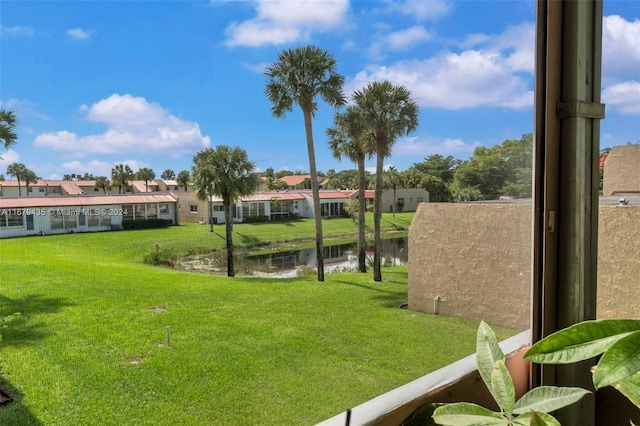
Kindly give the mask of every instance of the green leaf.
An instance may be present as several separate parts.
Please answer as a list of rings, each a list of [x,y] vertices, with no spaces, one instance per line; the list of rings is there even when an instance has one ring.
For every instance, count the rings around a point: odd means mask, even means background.
[[[514,425],[529,426],[561,426],[559,421],[549,414],[541,412],[532,411],[532,412],[524,414],[520,416],[514,421]]]
[[[606,386],[623,379],[639,371],[640,369],[640,332],[635,332],[619,340],[606,351],[598,363],[593,375],[593,381],[596,389]]]
[[[482,321],[479,326],[477,333],[476,350],[476,361],[479,372],[483,380],[490,391],[493,394],[491,383],[491,376],[495,365],[497,361],[506,359],[499,345],[495,334],[488,324]]]
[[[509,372],[503,360],[498,360],[493,369],[491,377],[491,386],[492,394],[502,411],[510,418],[515,404],[515,390],[513,382]]]
[[[480,425],[491,426],[508,426],[510,422],[498,413],[493,412],[481,406],[470,403],[462,402],[449,404],[439,407],[435,410],[432,417],[435,422],[441,425],[448,426],[476,426]]]
[[[574,403],[590,392],[581,388],[569,387],[541,386],[533,389],[526,393],[521,399],[516,402],[513,412],[515,414],[523,414],[531,411],[550,412]]]
[[[630,376],[613,384],[614,388],[621,392],[624,395],[635,405],[640,409],[640,371]]]
[[[640,331],[640,320],[599,320],[582,322],[552,334],[533,345],[525,355],[525,359],[538,363],[559,364],[570,363],[588,359],[603,353],[616,342],[632,332]]]

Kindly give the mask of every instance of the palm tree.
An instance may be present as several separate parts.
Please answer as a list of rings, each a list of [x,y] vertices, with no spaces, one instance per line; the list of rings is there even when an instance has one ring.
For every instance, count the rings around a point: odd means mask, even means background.
[[[17,139],[17,134],[13,131],[15,127],[16,121],[15,114],[11,111],[0,109],[0,142],[4,147],[5,149],[9,149],[13,145]],[[0,159],[2,159],[1,155]]]
[[[316,234],[317,265],[318,281],[324,281],[323,241],[318,178],[316,167],[312,125],[312,120],[318,108],[315,100],[318,96],[328,104],[335,107],[343,106],[346,101],[342,92],[344,77],[335,71],[336,62],[332,55],[326,51],[315,46],[308,46],[284,50],[278,54],[278,61],[267,66],[265,73],[268,79],[265,91],[266,95],[273,104],[271,111],[274,117],[283,118],[287,112],[292,112],[294,103],[298,105],[303,113],[309,161],[313,199]]]
[[[128,165],[118,164],[112,170],[112,184],[118,187],[118,194],[120,194],[123,188],[125,193],[128,185],[129,181],[134,175],[131,169]]]
[[[179,185],[184,187],[185,193],[188,189],[188,185],[190,181],[191,178],[189,172],[185,170],[181,170],[178,174],[176,179],[178,184]]]
[[[353,99],[356,105],[360,108],[366,128],[366,141],[373,144],[371,148],[375,147],[376,157],[376,167],[374,205],[374,281],[381,281],[381,244],[380,225],[382,209],[381,198],[383,183],[383,159],[390,155],[392,146],[399,136],[411,133],[418,125],[418,105],[410,98],[410,93],[405,87],[400,85],[396,86],[388,81],[369,83],[364,89],[354,92]]]
[[[358,272],[366,272],[366,260],[365,217],[366,205],[365,192],[367,184],[365,172],[365,159],[367,155],[371,156],[372,152],[366,150],[366,146],[363,138],[363,128],[360,110],[355,106],[349,106],[345,113],[336,113],[334,117],[334,127],[327,129],[327,134],[329,138],[329,145],[334,157],[339,160],[344,156],[357,164],[358,186],[358,241],[357,245],[358,255]]]
[[[21,181],[24,181],[25,176],[28,170],[24,164],[20,163],[11,163],[7,168],[7,175],[15,177],[18,182],[19,191],[19,195],[21,198]]]
[[[148,182],[154,179],[155,179],[155,172],[151,169],[144,167],[146,168],[141,168],[137,173],[137,177],[139,180],[143,180],[145,183],[145,192],[148,192]]]
[[[246,151],[238,147],[232,148],[225,146],[217,146],[215,150],[210,148],[200,151],[195,155],[192,173],[195,193],[197,198],[202,201],[207,200],[211,203],[211,197],[215,195],[222,198],[225,218],[225,223],[227,258],[227,275],[232,278],[234,274],[232,228],[233,223],[231,206],[239,197],[253,193],[259,182],[258,174],[254,173],[255,166],[253,162],[249,161]]]
[[[111,184],[106,176],[100,176],[96,178],[94,186],[95,189],[100,189],[104,191],[105,195],[107,194],[111,186]]]
[[[28,197],[29,190],[29,186],[31,183],[35,183],[38,181],[39,177],[32,171],[28,169],[26,169],[22,177],[25,183],[25,186],[27,191],[27,195]]]
[[[397,209],[396,192],[397,188],[402,185],[402,176],[400,172],[393,166],[391,166],[383,177],[383,183],[387,188],[391,188],[393,191],[393,203],[392,207],[393,217],[395,217],[396,207]]]
[[[174,171],[170,169],[167,169],[162,173],[161,178],[165,180],[174,180],[176,177],[176,175]]]

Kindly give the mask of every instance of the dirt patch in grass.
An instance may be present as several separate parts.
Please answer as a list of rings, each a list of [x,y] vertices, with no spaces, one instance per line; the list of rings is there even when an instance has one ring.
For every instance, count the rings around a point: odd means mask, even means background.
[[[158,306],[149,308],[151,311],[158,313],[166,312],[168,310],[166,307],[162,306]]]
[[[143,362],[148,358],[144,356],[134,356],[136,357],[131,357],[127,359],[124,361],[126,364],[135,365],[139,364]]]

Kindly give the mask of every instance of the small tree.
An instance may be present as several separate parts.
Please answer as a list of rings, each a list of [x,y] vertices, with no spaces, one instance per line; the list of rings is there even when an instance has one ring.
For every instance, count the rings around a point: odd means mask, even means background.
[[[103,190],[105,195],[107,194],[111,186],[110,182],[106,176],[100,176],[96,178],[94,188],[99,190]]]
[[[189,172],[185,170],[183,170],[178,173],[177,180],[176,178],[178,185],[183,186],[185,193],[188,189],[188,185],[190,181],[191,177]]]
[[[125,193],[130,179],[134,176],[133,172],[129,166],[122,164],[117,164],[112,170],[112,184],[118,187],[118,193],[119,195],[123,189]]]
[[[167,169],[162,173],[161,178],[165,180],[174,180],[176,177],[176,175],[174,171],[170,169]]]
[[[145,183],[145,192],[148,192],[148,182],[154,179],[155,179],[155,173],[152,169],[146,168],[141,168],[137,173],[137,178],[144,181]]]
[[[21,198],[21,181],[24,181],[26,174],[28,170],[24,164],[20,163],[11,163],[7,168],[7,174],[16,178],[17,182],[18,180],[19,195]]]
[[[235,274],[233,258],[232,217],[231,206],[239,197],[253,193],[258,183],[258,176],[254,172],[255,165],[248,158],[246,151],[240,148],[231,148],[227,146],[219,146],[215,149],[209,148],[198,152],[194,158],[194,165],[192,171],[195,192],[198,199],[211,203],[211,198],[215,195],[222,197],[225,217],[225,222],[227,257],[227,275],[232,278]]]

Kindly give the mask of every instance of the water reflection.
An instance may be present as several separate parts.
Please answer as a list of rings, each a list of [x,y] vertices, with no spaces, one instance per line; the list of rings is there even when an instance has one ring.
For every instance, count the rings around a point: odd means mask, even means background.
[[[314,271],[316,266],[316,248],[297,249],[257,255],[250,255],[237,251],[234,257],[234,265],[237,273],[244,275],[251,275],[278,278],[296,277],[302,274]],[[326,245],[324,250],[325,273],[348,271],[355,271],[357,267],[357,243],[346,243],[348,244]],[[210,254],[189,256],[180,260],[180,269],[212,273],[226,273],[226,253],[222,251]],[[408,256],[408,238],[403,238],[383,239],[382,246],[382,261],[384,266],[392,266],[406,264]],[[368,259],[373,260],[373,244],[371,241],[366,249]]]

